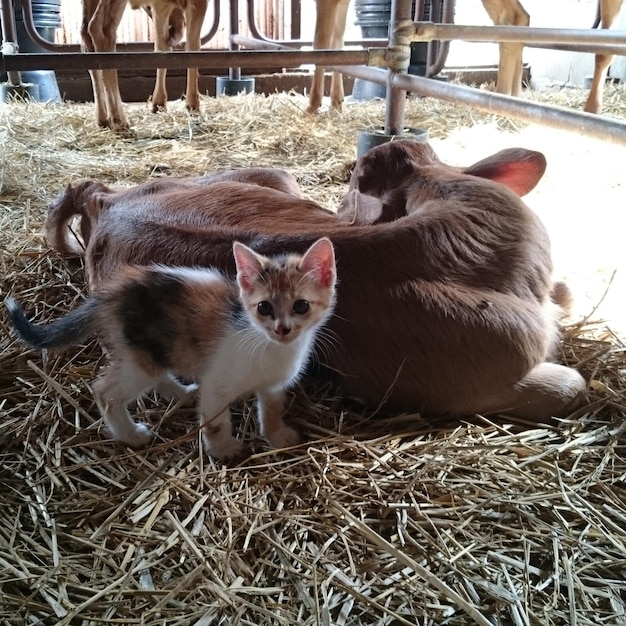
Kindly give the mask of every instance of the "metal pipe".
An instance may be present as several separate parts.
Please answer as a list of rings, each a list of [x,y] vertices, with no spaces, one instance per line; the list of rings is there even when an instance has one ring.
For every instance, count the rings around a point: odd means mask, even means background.
[[[388,71],[384,128],[384,133],[390,135],[401,135],[404,129],[404,119],[406,96],[406,90],[393,82],[394,78],[399,69],[391,67]],[[412,20],[412,0],[392,0],[390,22],[395,24],[402,20]],[[394,28],[390,28],[389,50],[401,50],[407,40]],[[406,57],[404,66],[408,67],[410,59]],[[410,58],[410,49],[407,43],[408,53]]]
[[[289,49],[307,47],[313,47],[313,42],[309,40],[294,39],[290,40],[274,40],[263,37],[259,38],[242,35],[233,35],[232,38],[235,43],[251,48],[258,49]],[[370,39],[366,39],[347,41],[344,43],[344,47],[354,47],[358,46],[365,47],[384,47],[388,45],[388,39],[381,39],[374,38]]]
[[[259,30],[256,24],[254,13],[254,0],[247,0],[247,7],[248,27],[253,37],[260,40],[265,41],[271,41],[263,35]],[[232,38],[232,32],[231,35]]]
[[[386,85],[388,81],[388,71],[377,68],[369,67],[361,65],[356,65],[354,66],[327,66],[327,70],[340,72],[354,78],[359,78],[366,81]]]
[[[380,84],[387,84],[387,72],[379,70],[372,71],[373,68],[362,65],[352,65],[350,66],[331,66],[326,68],[330,71],[334,71],[341,72],[349,76]],[[241,45],[246,45],[261,50],[289,50],[289,47],[278,42],[266,41],[259,41],[250,37],[238,36],[235,40]]]
[[[537,123],[554,128],[570,130],[618,144],[626,144],[626,123],[592,114],[570,110],[562,107],[550,106],[482,90],[406,74],[396,74],[393,78],[393,82],[396,86],[419,94],[457,103],[462,103],[487,112],[504,115],[527,122]],[[384,70],[373,68],[366,68],[369,72],[385,74]]]
[[[626,45],[621,46],[607,45],[588,45],[546,44],[536,44],[527,44],[527,47],[539,49],[553,50],[595,54],[614,55],[626,56]]]
[[[524,121],[576,132],[626,146],[626,123],[596,115],[572,110],[561,107],[540,104],[483,90],[402,73],[393,75],[393,84],[410,92],[455,103],[465,104],[490,113],[498,114]],[[330,71],[339,71],[347,75],[380,84],[387,84],[388,72],[379,68],[360,66],[346,67],[336,66],[326,68]]]
[[[0,0],[1,32],[2,30],[2,58],[11,56],[15,56],[18,50],[17,39],[17,34],[13,2],[12,0]],[[14,71],[6,71],[9,85],[16,87],[22,85],[20,71],[12,70]]]
[[[449,51],[450,42],[439,42],[439,48],[435,60],[431,63],[429,59],[426,75],[430,77],[435,76],[440,73],[445,65]],[[444,23],[453,23],[454,17],[455,0],[443,0],[443,5],[441,21]]]
[[[30,38],[35,44],[44,49],[61,53],[71,53],[81,51],[81,46],[77,44],[57,44],[42,37],[36,29],[33,16],[31,0],[22,0],[22,10],[24,21],[25,30]],[[217,0],[213,2],[214,9],[213,14],[213,22],[208,32],[201,37],[201,46],[204,45],[214,37],[219,27],[220,15],[220,2]],[[155,49],[153,42],[129,42],[127,43],[116,43],[116,51],[146,51]],[[12,4],[11,0],[0,0],[0,2],[7,2]],[[179,43],[180,48],[184,46],[184,41]]]
[[[239,34],[239,21],[238,0],[230,2],[229,26],[230,30],[229,49],[232,51],[238,51],[238,46],[232,41],[232,36]],[[241,67],[237,66],[233,67],[229,65],[229,79],[237,81],[241,79]]]
[[[34,23],[31,0],[22,0],[22,11],[25,30],[32,41],[40,47],[47,50],[56,50],[68,48],[77,48],[77,46],[60,46],[42,37],[36,29]],[[65,51],[70,51],[69,49]]]
[[[220,68],[236,66],[258,68],[279,68],[314,63],[326,66],[338,64],[347,65],[358,65],[367,64],[370,59],[370,50],[343,51],[339,50],[317,50],[309,51],[289,50],[267,51],[204,51],[148,52],[124,53],[117,52],[107,53],[20,54],[3,56],[1,62],[5,71],[20,71],[36,69],[71,70],[98,69],[122,69],[129,68],[146,69],[191,67],[208,68]]]
[[[231,40],[235,43],[241,46],[256,50],[291,50],[307,44],[306,42],[284,41],[275,41],[264,38],[258,39],[242,35],[231,35]],[[309,41],[307,45],[313,45]]]
[[[213,5],[214,9],[213,14],[213,19],[211,27],[205,35],[201,37],[201,46],[202,46],[209,42],[215,35],[219,27],[220,17],[220,8],[221,2],[218,0],[214,0]]]
[[[449,40],[460,40],[476,42],[511,42],[534,43],[563,44],[596,44],[622,46],[626,43],[626,31],[567,29],[540,28],[513,26],[471,26],[452,24],[437,24],[430,22],[417,22],[400,29],[402,36],[409,37],[412,41]]]

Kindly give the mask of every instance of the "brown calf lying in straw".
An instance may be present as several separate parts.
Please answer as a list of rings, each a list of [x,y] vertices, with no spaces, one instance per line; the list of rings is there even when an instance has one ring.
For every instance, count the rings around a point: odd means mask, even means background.
[[[317,0],[314,49],[342,48],[343,46],[349,0]],[[509,95],[520,96],[522,87],[522,65],[523,43],[504,42],[499,44],[499,64],[496,91]],[[509,26],[529,26],[530,17],[519,0],[481,0],[484,8],[495,25]],[[613,57],[612,55],[597,54],[595,58],[595,66],[591,89],[584,108],[586,112],[601,113],[602,98],[607,71]],[[618,15],[622,4],[622,0],[598,0],[597,15],[594,27],[610,28]],[[324,89],[324,68],[317,66],[312,80],[308,108],[310,112],[316,111],[321,105]],[[344,98],[342,75],[335,71],[331,78],[330,98],[332,108],[340,109]]]
[[[93,180],[67,189],[49,209],[47,228],[48,243],[63,253],[74,249],[67,226],[74,215],[81,215],[88,278],[92,290],[124,263],[210,265],[233,271],[230,250],[234,239],[247,243],[265,255],[285,250],[302,251],[323,234],[329,236],[335,245],[339,281],[336,311],[328,326],[335,336],[335,345],[319,346],[318,359],[339,375],[345,392],[393,410],[463,413],[504,411],[536,420],[569,413],[584,398],[585,382],[575,370],[548,362],[558,342],[557,307],[549,300],[552,288],[549,240],[543,225],[516,194],[530,190],[544,173],[545,161],[541,154],[521,149],[503,151],[462,170],[441,163],[429,145],[398,141],[374,149],[359,160],[339,217],[301,197],[294,180],[286,173],[258,170],[243,170],[208,177],[151,181],[128,190],[113,190]]]
[[[200,50],[201,30],[207,6],[207,0],[82,0],[83,14],[81,33],[84,50],[90,52],[115,52],[117,30],[128,2],[134,10],[143,7],[149,11],[154,21],[156,35],[155,51],[170,51],[181,39],[186,24],[186,39],[185,50],[190,51]],[[121,99],[118,82],[117,70],[91,70],[97,122],[100,126],[107,127],[115,131],[125,131],[129,129],[129,123]],[[157,69],[157,77],[152,99],[152,112],[167,108],[166,69]],[[188,68],[187,73],[186,103],[188,110],[199,110],[198,68]]]

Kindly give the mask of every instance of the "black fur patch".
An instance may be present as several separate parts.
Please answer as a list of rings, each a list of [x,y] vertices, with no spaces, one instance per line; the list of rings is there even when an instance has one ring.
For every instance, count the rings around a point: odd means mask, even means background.
[[[165,369],[170,368],[172,340],[176,337],[178,331],[174,317],[171,312],[179,303],[184,286],[179,277],[154,272],[147,283],[136,282],[128,286],[123,295],[121,315],[123,320],[123,328],[124,336],[130,346],[141,349],[153,359],[155,363]]]

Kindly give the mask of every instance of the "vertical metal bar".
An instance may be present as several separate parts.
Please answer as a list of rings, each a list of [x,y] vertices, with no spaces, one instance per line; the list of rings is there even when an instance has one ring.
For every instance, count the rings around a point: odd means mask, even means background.
[[[392,135],[397,135],[402,134],[404,127],[405,106],[406,96],[406,90],[397,88],[392,86],[393,76],[399,72],[393,69],[388,69],[385,120],[385,134]],[[400,20],[413,20],[411,12],[412,4],[412,0],[392,0],[391,9],[390,47],[399,44],[395,31],[394,25]]]
[[[301,39],[301,0],[291,0],[291,39]]]
[[[14,44],[16,50],[18,49],[16,25],[15,21],[14,6],[13,0],[0,0],[0,9],[2,32],[2,36],[3,46],[11,47],[11,44]],[[21,85],[21,76],[19,71],[7,71],[8,83],[12,86],[17,86]]]
[[[262,40],[266,39],[257,26],[254,8],[254,0],[247,0],[248,25],[251,35],[255,38]]]
[[[218,30],[220,19],[220,8],[221,2],[218,0],[213,0],[213,18],[212,22],[211,27],[207,33],[201,37],[201,46],[203,46],[207,43],[214,37]]]
[[[450,41],[438,41],[436,58],[431,62],[429,59],[426,74],[427,77],[436,76],[443,68],[446,62],[450,45]],[[441,23],[452,23],[454,20],[455,0],[443,0],[443,6],[441,10]]]
[[[239,8],[238,6],[239,0],[230,0],[230,33],[231,37],[229,45],[229,49],[232,51],[238,50],[238,46],[232,40],[232,35],[239,35]],[[237,67],[231,67],[229,70],[229,78],[232,80],[241,80],[241,68]]]

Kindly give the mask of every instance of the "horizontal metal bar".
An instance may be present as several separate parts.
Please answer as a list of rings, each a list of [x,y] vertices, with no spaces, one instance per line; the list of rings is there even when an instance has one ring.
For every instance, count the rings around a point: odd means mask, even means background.
[[[243,46],[257,50],[274,50],[278,51],[285,50],[289,50],[288,42],[271,41],[266,39],[261,40],[254,38],[233,34],[230,38],[233,43],[240,46]],[[367,64],[372,66],[385,68],[388,67],[387,48],[375,47],[367,49],[368,56],[367,60]],[[320,61],[316,62],[309,60],[304,63],[326,66],[329,64]],[[358,64],[350,64],[351,67]],[[314,50],[312,53],[319,52]]]
[[[626,145],[626,123],[593,114],[575,111],[561,107],[535,103],[530,101],[494,93],[483,90],[444,82],[407,74],[395,74],[392,78],[392,85],[412,92],[456,103],[462,103],[487,112],[503,115],[527,122],[533,122],[554,128],[568,130],[618,144]],[[369,73],[380,73],[384,78],[387,72],[374,68],[364,68]]]
[[[472,88],[402,73],[392,75],[392,86],[423,95],[453,102],[463,103],[485,111],[503,115],[524,121],[537,123],[556,128],[582,133],[618,144],[626,144],[626,123],[599,116],[548,105],[538,104],[525,100]],[[327,70],[340,72],[349,76],[379,84],[387,84],[389,71],[377,68],[358,65],[349,67],[335,66],[327,66]],[[268,42],[260,42],[246,37],[242,44],[266,46]],[[280,48],[279,44],[270,44],[270,48]]]
[[[626,45],[619,46],[611,45],[596,45],[552,44],[536,44],[532,43],[526,45],[531,48],[582,53],[626,56]]]
[[[394,87],[422,95],[456,103],[462,103],[487,112],[502,115],[523,121],[536,123],[550,127],[576,132],[618,144],[626,145],[626,123],[597,115],[575,111],[561,107],[535,103],[530,101],[494,93],[483,90],[403,73],[392,74],[391,83]],[[388,71],[377,68],[357,66],[351,67],[343,67],[335,66],[326,69],[341,72],[348,75],[379,84],[386,84],[388,80]]]
[[[439,40],[443,41],[460,40],[478,42],[509,42],[563,44],[598,44],[622,46],[626,44],[626,31],[612,31],[604,29],[568,29],[540,28],[513,26],[472,26],[453,24],[441,24],[429,22],[416,22],[409,26],[400,26],[396,32],[402,37],[407,37],[414,41],[424,41]]]
[[[237,34],[233,34],[230,38],[233,43],[256,49],[277,49],[286,48],[286,49],[307,47],[311,49],[313,42],[309,40],[296,39],[290,40],[280,40],[258,39],[253,37]],[[369,39],[353,40],[344,42],[344,48],[360,46],[365,48],[370,47],[383,47],[388,45],[388,39],[373,38]]]
[[[91,53],[30,54],[2,55],[2,63],[4,71],[51,70],[101,69],[120,69],[129,68],[144,69],[193,67],[210,68],[240,67],[245,68],[268,68],[291,67],[303,64],[318,64],[326,66],[335,64],[358,65],[367,64],[371,53],[367,50],[348,51],[330,50],[303,51],[282,49],[277,51],[218,51],[181,52]]]

